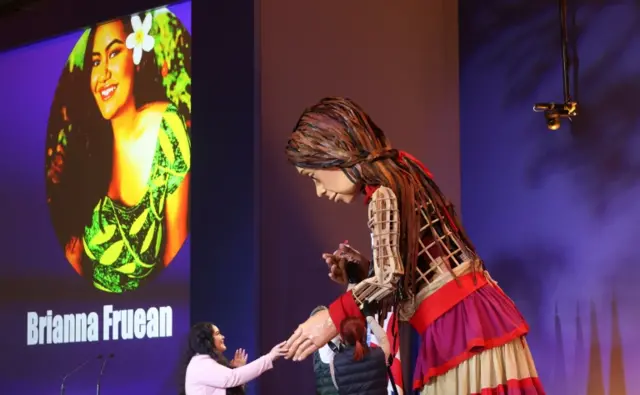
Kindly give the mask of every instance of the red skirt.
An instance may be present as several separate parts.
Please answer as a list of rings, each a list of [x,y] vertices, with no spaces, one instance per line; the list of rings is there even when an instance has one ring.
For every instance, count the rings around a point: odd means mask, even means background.
[[[528,331],[528,325],[514,304],[497,286],[490,282],[470,294],[427,326],[421,334],[421,342],[414,375],[414,388],[421,389],[421,395],[536,395],[545,394],[524,336]],[[439,291],[422,302],[427,304]]]

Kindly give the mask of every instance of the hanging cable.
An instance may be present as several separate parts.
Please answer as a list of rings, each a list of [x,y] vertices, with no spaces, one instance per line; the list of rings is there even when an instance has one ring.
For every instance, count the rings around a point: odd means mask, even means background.
[[[562,75],[563,79],[563,103],[536,103],[532,109],[536,112],[543,112],[544,114],[547,126],[550,130],[557,130],[560,128],[562,119],[567,119],[571,121],[573,117],[578,116],[578,103],[574,101],[571,95],[571,89],[570,84],[569,71],[571,64],[568,54],[568,48],[569,44],[567,22],[567,0],[559,0],[560,33],[561,39]]]

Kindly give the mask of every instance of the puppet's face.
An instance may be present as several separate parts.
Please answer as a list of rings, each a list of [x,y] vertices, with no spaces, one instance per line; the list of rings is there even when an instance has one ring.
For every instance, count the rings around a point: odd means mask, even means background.
[[[358,187],[346,176],[342,170],[308,169],[297,168],[298,172],[302,175],[308,176],[314,181],[317,197],[325,197],[332,201],[336,202],[351,203],[358,193]]]
[[[226,349],[226,346],[224,342],[225,338],[220,331],[219,328],[214,325],[212,329],[213,329],[213,338],[214,348],[219,351],[223,353]]]

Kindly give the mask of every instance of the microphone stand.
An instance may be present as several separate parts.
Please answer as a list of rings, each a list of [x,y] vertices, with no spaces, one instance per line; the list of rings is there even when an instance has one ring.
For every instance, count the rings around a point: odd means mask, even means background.
[[[114,354],[110,354],[107,358],[105,358],[102,364],[97,381],[96,390],[96,395],[100,395],[101,386],[100,385],[101,377],[102,377],[107,364],[108,360],[114,357]]]
[[[60,389],[60,395],[64,395],[65,393],[65,383],[68,378],[72,375],[80,370],[90,362],[94,359],[93,357],[88,359],[80,364],[70,372],[66,374],[63,378]],[[99,355],[95,358],[97,359],[101,359],[103,355]]]

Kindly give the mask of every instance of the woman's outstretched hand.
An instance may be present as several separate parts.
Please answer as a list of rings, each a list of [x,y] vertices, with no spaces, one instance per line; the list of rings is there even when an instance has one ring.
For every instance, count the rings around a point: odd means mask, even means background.
[[[331,254],[327,253],[322,254],[322,257],[325,261],[329,270],[329,277],[335,282],[342,285],[346,285],[348,282],[348,278],[345,266],[348,264],[357,266],[358,281],[361,281],[367,277],[370,265],[370,261],[366,258],[358,251],[354,249],[345,241],[344,243],[340,243],[338,249]]]
[[[232,367],[236,368],[242,366],[243,366],[247,363],[248,355],[244,349],[237,349],[235,353],[233,360],[230,363]]]
[[[281,357],[285,356],[289,350],[287,346],[287,341],[280,343],[273,347],[269,354],[272,360],[274,361]]]
[[[308,319],[304,323],[300,325],[287,341],[288,351],[285,359],[292,359],[295,361],[301,361],[326,344],[338,334],[338,332],[329,314],[329,310],[324,310],[315,314]]]

